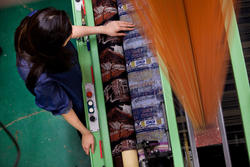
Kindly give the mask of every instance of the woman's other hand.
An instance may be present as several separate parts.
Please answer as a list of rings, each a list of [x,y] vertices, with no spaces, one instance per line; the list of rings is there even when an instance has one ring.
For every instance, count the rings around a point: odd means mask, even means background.
[[[135,25],[131,23],[122,21],[112,21],[103,26],[103,32],[108,35],[111,36],[124,36],[127,35],[123,32],[125,31],[130,31],[134,29]]]
[[[94,142],[94,137],[91,133],[82,123],[78,118],[73,109],[70,109],[70,111],[62,115],[66,121],[79,131],[82,135],[82,146],[87,155],[89,155],[89,149],[91,148],[92,153],[94,153],[94,146],[95,140]]]
[[[95,145],[94,136],[90,133],[92,132],[87,131],[89,132],[84,133],[82,136],[82,146],[86,154],[89,155],[89,151],[91,147],[91,152],[94,153],[94,143]]]

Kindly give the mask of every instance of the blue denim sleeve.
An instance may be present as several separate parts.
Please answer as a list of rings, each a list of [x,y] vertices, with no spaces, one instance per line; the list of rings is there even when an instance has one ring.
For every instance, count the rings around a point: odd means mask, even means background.
[[[53,115],[60,115],[69,112],[72,107],[72,103],[68,96],[61,86],[59,84],[52,80],[48,80],[37,84],[34,90],[35,94],[35,101],[37,106],[45,110],[52,112]]]

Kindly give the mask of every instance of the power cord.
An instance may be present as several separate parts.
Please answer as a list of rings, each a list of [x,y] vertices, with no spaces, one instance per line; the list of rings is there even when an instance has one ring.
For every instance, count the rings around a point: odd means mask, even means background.
[[[31,12],[35,10],[34,9],[27,6],[22,0],[18,0],[18,3],[23,6],[23,8],[27,9]]]
[[[15,162],[14,167],[17,167],[18,163],[20,159],[21,154],[20,149],[20,148],[17,142],[13,136],[6,128],[2,123],[1,121],[0,124],[0,125],[3,129],[8,135],[11,139],[15,145],[17,150],[17,157]]]

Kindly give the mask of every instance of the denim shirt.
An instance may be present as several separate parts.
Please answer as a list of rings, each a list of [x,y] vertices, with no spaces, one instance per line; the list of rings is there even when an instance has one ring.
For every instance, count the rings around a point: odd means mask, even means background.
[[[68,71],[59,73],[42,73],[38,79],[35,86],[34,90],[35,98],[35,102],[37,106],[45,110],[52,112],[52,114],[57,115],[65,114],[72,108],[83,123],[85,122],[84,113],[82,89],[82,75],[78,59],[78,53],[70,41],[66,46],[73,54],[72,58],[73,66]],[[20,64],[17,68],[21,78],[25,81],[29,73],[31,67],[23,58]]]

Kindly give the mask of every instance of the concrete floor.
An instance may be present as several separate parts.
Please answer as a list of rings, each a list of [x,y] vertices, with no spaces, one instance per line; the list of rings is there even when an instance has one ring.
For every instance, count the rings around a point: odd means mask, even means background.
[[[0,120],[16,138],[21,150],[21,157],[19,167],[86,167],[90,166],[89,157],[85,155],[82,149],[80,140],[75,130],[71,126],[67,124],[61,116],[54,116],[48,112],[42,110],[37,107],[34,102],[34,98],[26,89],[24,83],[18,75],[15,64],[14,33],[21,20],[30,12],[21,5],[8,8],[0,9],[0,18],[1,22],[0,27],[0,45],[4,51],[0,56]],[[5,132],[0,127],[0,167],[9,167],[13,166],[17,155],[15,146]],[[39,9],[47,7],[56,7],[54,8],[65,10],[72,19],[71,1],[67,0],[45,0],[35,3],[27,4],[28,7],[35,9]]]

